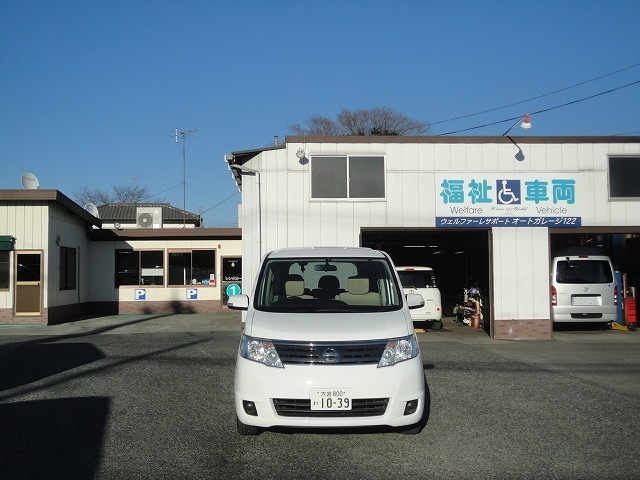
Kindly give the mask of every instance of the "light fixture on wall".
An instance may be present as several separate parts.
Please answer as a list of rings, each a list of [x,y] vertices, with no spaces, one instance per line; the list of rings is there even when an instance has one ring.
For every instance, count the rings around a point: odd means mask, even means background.
[[[303,148],[299,148],[296,152],[296,156],[298,159],[302,159],[306,157],[306,153],[304,149]]]
[[[507,136],[507,135],[513,128],[519,124],[521,128],[526,129],[530,129],[532,126],[530,116],[531,118],[530,114],[527,114],[522,117],[521,117],[502,134],[502,136]]]
[[[531,121],[530,114],[527,114],[521,117],[502,134],[502,136],[506,136],[516,147],[518,150],[515,155],[515,159],[522,162],[525,158],[524,154],[522,150],[519,146],[508,134],[513,128],[519,124],[521,128],[526,129],[530,129],[532,126]]]

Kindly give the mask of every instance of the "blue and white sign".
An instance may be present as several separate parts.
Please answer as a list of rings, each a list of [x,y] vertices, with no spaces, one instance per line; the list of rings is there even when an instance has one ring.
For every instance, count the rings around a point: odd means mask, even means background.
[[[232,283],[227,286],[225,291],[228,296],[237,295],[241,293],[241,288],[238,284]]]
[[[142,300],[142,301],[146,300],[146,289],[134,289],[134,300]]]
[[[186,289],[186,299],[189,300],[197,300],[198,296],[198,289],[194,288],[190,288]]]
[[[436,211],[436,226],[441,227],[541,227],[581,227],[581,215],[579,202],[580,184],[578,174],[556,173],[513,173],[496,173],[464,174],[454,173],[436,175],[437,188]]]

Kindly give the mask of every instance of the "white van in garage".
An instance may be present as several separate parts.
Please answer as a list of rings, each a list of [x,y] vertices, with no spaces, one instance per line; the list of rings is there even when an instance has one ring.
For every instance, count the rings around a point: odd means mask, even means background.
[[[394,265],[386,253],[366,248],[288,248],[265,254],[251,296],[237,295],[229,297],[228,308],[247,310],[245,326],[236,361],[234,388],[238,432],[242,435],[255,435],[270,427],[303,427],[308,428],[384,426],[397,428],[406,433],[418,433],[423,427],[429,412],[429,400],[422,360],[409,309],[423,306],[422,298],[416,294],[404,296]]]
[[[551,296],[552,316],[553,322],[601,322],[605,323],[617,320],[617,286],[615,280],[613,267],[609,257],[594,249],[588,250],[572,249],[553,258],[551,268]]]
[[[401,267],[396,267],[405,293],[417,293],[422,295],[425,303],[424,307],[411,310],[411,315],[415,323],[424,323],[426,327],[438,330],[442,328],[442,311],[441,292],[437,286],[434,272],[432,268],[423,266],[403,266]]]

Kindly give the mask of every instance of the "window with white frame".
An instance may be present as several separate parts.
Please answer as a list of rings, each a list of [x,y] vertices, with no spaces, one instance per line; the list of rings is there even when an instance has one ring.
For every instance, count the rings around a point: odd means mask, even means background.
[[[337,155],[335,156],[311,156],[311,199],[385,199],[385,160],[383,156]]]

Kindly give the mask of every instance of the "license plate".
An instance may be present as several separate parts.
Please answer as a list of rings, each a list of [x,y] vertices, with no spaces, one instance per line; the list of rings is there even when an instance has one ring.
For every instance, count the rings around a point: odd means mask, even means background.
[[[585,296],[577,295],[572,296],[572,305],[581,306],[597,306],[601,303],[599,295],[583,295]]]
[[[351,390],[347,389],[310,389],[311,410],[351,410],[352,406],[351,396]]]

